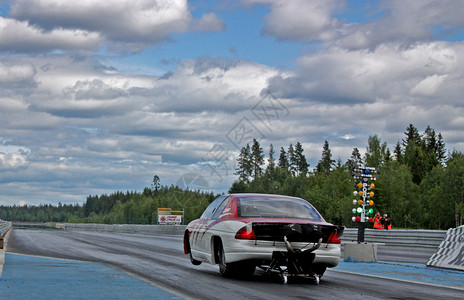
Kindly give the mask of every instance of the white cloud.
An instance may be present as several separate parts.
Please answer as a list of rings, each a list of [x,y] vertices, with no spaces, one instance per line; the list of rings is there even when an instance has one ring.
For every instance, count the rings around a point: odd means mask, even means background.
[[[103,40],[99,34],[94,32],[90,32],[78,29],[68,29],[58,28],[48,31],[29,25],[27,21],[18,21],[11,19],[0,17],[0,51],[28,53],[43,51],[47,52],[55,50],[95,50],[102,45]]]
[[[343,34],[340,40],[335,42],[344,47],[352,49],[371,48],[390,42],[401,43],[405,45],[411,45],[419,41],[428,41],[435,37],[446,36],[461,28],[464,24],[464,19],[462,13],[462,1],[456,0],[440,0],[406,1],[397,0],[393,1],[383,1],[381,6],[373,9],[373,13],[381,15],[378,19],[368,22],[346,24],[342,30]]]
[[[33,65],[29,64],[5,64],[0,61],[0,85],[7,85],[5,86],[19,84],[30,82],[33,82],[36,71]]]
[[[418,41],[427,41],[437,37],[447,36],[462,28],[464,21],[462,13],[462,0],[440,0],[406,1],[399,0],[389,1],[382,1],[379,6],[373,5],[362,8],[367,11],[366,15],[372,17],[367,21],[349,23],[337,15],[347,9],[346,1],[324,0],[296,0],[292,1],[278,0],[245,0],[241,2],[247,5],[259,3],[269,5],[271,9],[264,19],[265,25],[263,32],[281,40],[302,41],[319,41],[349,49],[373,48],[388,43],[400,43],[406,45],[411,45]]]
[[[411,89],[411,93],[412,95],[425,96],[432,96],[437,90],[444,81],[446,79],[447,75],[438,75],[434,74],[436,75],[429,76],[424,79]]]
[[[0,152],[0,171],[2,171],[10,169],[15,169],[25,167],[28,163],[28,161],[27,156],[18,153]]]
[[[406,100],[418,92],[418,88],[414,89],[419,83],[431,76],[436,76],[436,82],[435,89],[439,89],[440,85],[447,86],[460,78],[464,75],[458,63],[464,55],[464,45],[439,42],[426,44],[418,44],[412,47],[406,48],[390,45],[385,45],[371,51],[367,50],[348,51],[338,48],[334,48],[321,52],[304,55],[299,59],[298,70],[295,76],[284,79],[277,77],[271,81],[271,91],[283,97],[297,98],[307,100],[336,103],[353,103],[374,102],[380,99],[394,101],[401,96]],[[454,99],[449,99],[448,94],[440,93],[437,97],[446,102],[457,101]],[[430,83],[433,78],[425,82]],[[414,90],[413,95],[409,93]]]
[[[194,24],[194,28],[195,30],[208,32],[221,31],[225,30],[226,26],[224,22],[214,13],[207,13],[202,15],[201,19],[195,21]]]
[[[299,0],[294,1],[278,0],[251,0],[245,2],[252,3],[266,3],[271,5],[271,11],[264,19],[266,26],[263,30],[264,33],[274,36],[282,40],[296,40],[319,41],[328,41],[336,37],[338,29],[341,25],[340,21],[332,17],[332,13],[343,6],[343,2],[332,0],[317,0],[313,1]]]
[[[128,47],[132,51],[138,50],[150,44],[166,41],[172,33],[187,32],[192,18],[190,14],[186,0],[162,1],[141,0],[137,1],[125,0],[103,1],[75,1],[43,0],[39,1],[19,0],[11,4],[10,17],[20,21],[27,22],[36,28],[40,28],[46,31],[55,31],[60,30],[66,32],[85,33],[91,35],[102,36],[108,40],[114,42],[113,47]]]

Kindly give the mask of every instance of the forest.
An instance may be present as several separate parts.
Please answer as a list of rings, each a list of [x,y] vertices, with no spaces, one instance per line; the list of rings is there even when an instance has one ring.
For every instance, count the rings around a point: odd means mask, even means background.
[[[462,225],[464,212],[464,153],[446,150],[442,135],[428,126],[422,134],[414,125],[410,124],[404,133],[404,138],[396,143],[392,153],[387,144],[376,135],[368,138],[364,157],[358,148],[354,148],[349,159],[345,162],[333,158],[328,140],[324,142],[319,162],[311,169],[304,154],[304,150],[300,142],[280,148],[278,155],[271,143],[266,155],[258,141],[254,139],[252,144],[242,148],[237,159],[236,180],[229,189],[230,193],[250,192],[280,194],[301,197],[315,206],[328,222],[349,227],[357,227],[357,223],[352,222],[353,193],[359,180],[353,179],[353,170],[358,167],[367,166],[377,169],[373,199],[375,211],[388,214],[392,220],[393,228],[446,229]],[[83,205],[0,206],[0,219],[15,221],[126,224],[156,224],[156,217],[157,208],[164,207],[185,210],[185,223],[199,217],[208,204],[218,196],[210,192],[189,190],[183,190],[176,186],[161,186],[159,177],[155,175],[151,186],[145,188],[142,192],[130,191],[122,192],[118,191],[108,195],[89,195]]]

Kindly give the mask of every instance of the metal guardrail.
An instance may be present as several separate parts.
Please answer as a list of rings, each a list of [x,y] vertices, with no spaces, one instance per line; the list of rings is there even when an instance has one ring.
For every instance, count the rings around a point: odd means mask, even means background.
[[[0,220],[0,249],[3,249],[4,245],[4,237],[6,234],[10,229],[12,225],[11,222]]]
[[[149,225],[115,224],[110,225],[108,224],[87,224],[83,223],[79,224],[69,223],[60,223],[56,224],[56,228],[63,229],[69,231],[94,231],[105,232],[128,233],[132,233],[152,235],[160,234],[177,235],[183,235],[186,227],[186,225]]]
[[[419,249],[432,252],[436,250],[440,244],[444,240],[447,230],[383,230],[365,229],[365,242],[372,243],[378,243],[386,247],[392,248],[415,249]],[[356,228],[346,228],[342,237],[342,242],[356,242],[358,229]]]

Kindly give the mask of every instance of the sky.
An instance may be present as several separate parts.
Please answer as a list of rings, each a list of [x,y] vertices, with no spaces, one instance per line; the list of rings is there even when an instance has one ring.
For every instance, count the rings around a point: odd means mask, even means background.
[[[448,151],[464,151],[464,2],[460,0],[343,1],[339,0],[264,0],[221,1],[151,0],[74,1],[58,0],[0,0],[0,205],[82,204],[89,195],[109,194],[116,191],[141,191],[152,184],[153,176],[158,175],[162,185],[175,185],[219,193],[226,192],[237,177],[234,173],[239,150],[256,139],[267,154],[272,143],[278,156],[281,147],[300,142],[312,169],[320,159],[324,142],[328,140],[333,158],[346,162],[355,146],[364,154],[369,136],[377,135],[392,150],[397,142],[402,140],[407,126],[412,123],[421,133],[429,126],[442,135]]]

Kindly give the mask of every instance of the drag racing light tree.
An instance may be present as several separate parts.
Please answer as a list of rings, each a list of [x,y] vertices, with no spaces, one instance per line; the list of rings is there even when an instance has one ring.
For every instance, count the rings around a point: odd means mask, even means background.
[[[373,222],[373,208],[374,202],[371,198],[374,196],[374,192],[372,191],[375,187],[374,183],[368,181],[375,181],[378,176],[373,174],[377,172],[377,168],[367,167],[361,168],[355,168],[353,171],[353,177],[357,183],[356,186],[357,189],[352,193],[356,197],[353,201],[353,205],[358,206],[354,208],[353,207],[352,211],[354,215],[351,220],[354,222],[358,222],[358,233],[357,242],[360,243],[364,242],[365,222]],[[358,196],[360,197],[358,200]]]

